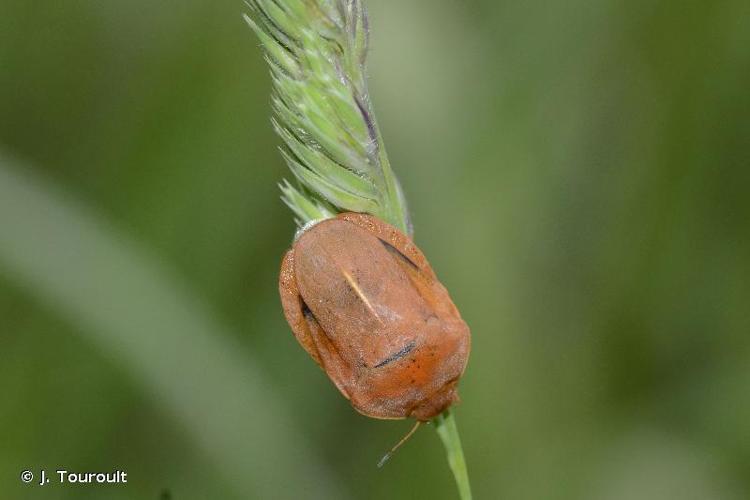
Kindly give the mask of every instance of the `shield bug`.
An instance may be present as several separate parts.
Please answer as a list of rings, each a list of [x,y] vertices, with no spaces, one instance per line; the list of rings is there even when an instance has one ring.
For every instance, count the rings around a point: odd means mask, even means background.
[[[458,400],[457,384],[466,366],[470,349],[469,329],[422,253],[406,235],[375,217],[365,214],[345,213],[313,225],[302,232],[282,260],[279,287],[284,314],[300,344],[323,369],[339,390],[360,413],[374,418],[393,419],[413,417],[420,421],[430,420]]]

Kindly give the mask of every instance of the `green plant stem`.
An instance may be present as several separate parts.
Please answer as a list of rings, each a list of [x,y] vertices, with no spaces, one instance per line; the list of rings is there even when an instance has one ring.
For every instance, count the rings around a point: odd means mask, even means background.
[[[332,1],[326,0],[247,0],[250,13],[245,18],[264,46],[271,69],[274,90],[272,101],[275,113],[274,126],[284,143],[282,154],[297,181],[296,187],[287,181],[281,185],[282,198],[295,214],[298,227],[317,219],[332,217],[338,212],[365,212],[380,218],[412,237],[412,229],[403,192],[389,162],[366,85],[366,61],[368,49],[369,25],[363,0]],[[451,412],[447,411],[433,420],[447,452],[448,461],[457,483],[461,500],[471,499],[469,480],[458,431]]]
[[[459,498],[462,500],[471,500],[472,497],[468,473],[459,434],[453,413],[449,410],[446,411],[434,419],[436,430],[442,441],[445,448],[448,461],[451,470],[454,476],[459,492]]]

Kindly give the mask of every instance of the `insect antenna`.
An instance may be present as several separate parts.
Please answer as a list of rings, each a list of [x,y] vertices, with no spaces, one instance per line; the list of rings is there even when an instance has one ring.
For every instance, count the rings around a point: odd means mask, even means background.
[[[388,452],[381,458],[377,465],[378,468],[380,468],[388,461],[398,448],[406,442],[416,431],[422,423],[421,421],[417,420],[417,421],[410,431]]]

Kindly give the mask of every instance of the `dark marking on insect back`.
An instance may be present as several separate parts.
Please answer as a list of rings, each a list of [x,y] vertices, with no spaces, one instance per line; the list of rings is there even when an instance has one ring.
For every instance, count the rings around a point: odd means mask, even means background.
[[[314,315],[308,306],[304,301],[300,300],[303,314],[307,319],[315,319]]]
[[[317,319],[315,315],[304,301],[300,300],[301,304],[302,312],[306,321],[310,324],[314,324],[319,325],[319,321]]]
[[[385,359],[374,366],[376,368],[382,367],[405,356],[415,348],[415,342],[411,342],[403,348],[397,352],[389,356]]]
[[[382,240],[379,240],[388,252],[394,255],[404,261],[414,269],[419,271],[419,267],[408,257],[396,248],[387,242]]]

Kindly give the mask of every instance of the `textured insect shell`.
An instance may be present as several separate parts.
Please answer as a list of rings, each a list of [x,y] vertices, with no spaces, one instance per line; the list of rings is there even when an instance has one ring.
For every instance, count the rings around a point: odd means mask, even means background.
[[[424,257],[410,239],[391,226],[372,216],[348,213],[316,224],[300,235],[283,261],[280,287],[285,314],[298,340],[359,412],[375,418],[414,418],[428,420],[441,412],[458,399],[457,383],[465,368],[470,348],[469,329]]]

